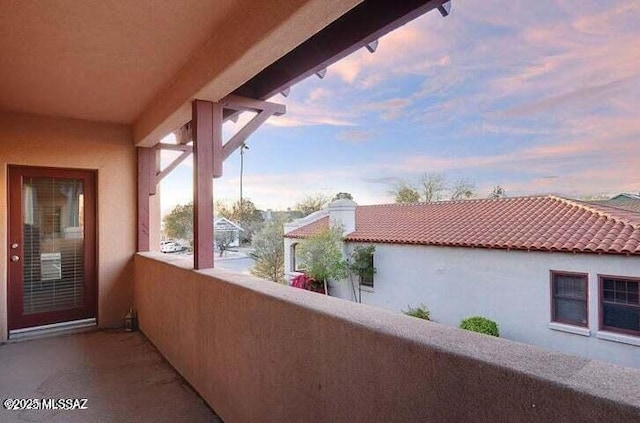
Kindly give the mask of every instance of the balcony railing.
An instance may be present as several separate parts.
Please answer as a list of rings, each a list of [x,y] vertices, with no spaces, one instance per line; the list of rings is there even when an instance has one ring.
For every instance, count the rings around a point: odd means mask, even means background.
[[[464,331],[382,310],[283,286],[250,277],[216,270],[194,271],[188,261],[152,253],[136,255],[134,295],[142,330],[168,360],[192,385],[224,421],[305,421],[400,421],[404,422],[473,421],[562,422],[640,421],[640,370],[621,367]]]

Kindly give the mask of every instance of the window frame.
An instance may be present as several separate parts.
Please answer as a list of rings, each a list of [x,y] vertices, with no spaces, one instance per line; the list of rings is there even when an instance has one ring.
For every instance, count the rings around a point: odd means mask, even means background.
[[[359,285],[366,288],[372,289],[374,288],[375,278],[375,262],[374,253],[371,253],[370,257],[371,259],[371,269],[373,269],[371,276],[371,281],[369,282],[363,282],[363,279],[361,275],[358,276],[359,280]]]
[[[291,259],[291,270],[294,272],[300,273],[304,273],[306,269],[299,267],[298,259],[297,261],[296,259],[296,250],[300,243],[296,242],[291,245],[290,249]]]
[[[551,322],[582,328],[589,328],[589,273],[565,271],[550,270],[550,309],[551,313],[550,318]],[[585,308],[586,322],[583,324],[579,324],[573,321],[569,321],[557,318],[556,317],[556,311],[555,292],[554,288],[556,276],[563,276],[561,275],[574,276],[578,276],[583,278],[585,283]]]
[[[599,330],[633,336],[640,337],[640,330],[636,331],[604,325],[604,280],[606,279],[623,280],[638,283],[639,294],[640,296],[640,277],[621,276],[617,275],[598,274],[599,294],[599,299],[598,303],[599,307]],[[632,305],[617,303],[613,302],[612,304],[625,305],[629,307],[634,307],[640,309],[640,304],[636,305]]]

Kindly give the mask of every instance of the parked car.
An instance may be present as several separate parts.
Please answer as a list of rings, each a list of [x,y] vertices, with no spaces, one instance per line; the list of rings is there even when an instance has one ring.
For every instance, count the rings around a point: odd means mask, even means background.
[[[183,246],[179,244],[172,241],[161,241],[161,246],[160,251],[163,253],[170,253],[182,251],[184,248]]]

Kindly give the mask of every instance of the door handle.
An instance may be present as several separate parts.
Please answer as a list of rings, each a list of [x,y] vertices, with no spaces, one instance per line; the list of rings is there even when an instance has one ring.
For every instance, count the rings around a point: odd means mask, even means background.
[[[18,262],[20,259],[20,257],[16,255],[12,255],[11,257],[11,261],[14,262]]]

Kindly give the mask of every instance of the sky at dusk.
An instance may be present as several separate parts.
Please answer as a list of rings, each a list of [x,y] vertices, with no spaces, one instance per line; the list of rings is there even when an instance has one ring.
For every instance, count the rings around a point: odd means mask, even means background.
[[[350,192],[360,205],[393,202],[389,187],[401,180],[413,181],[426,172],[442,172],[452,182],[463,177],[476,183],[478,196],[484,197],[499,183],[510,196],[551,193],[572,197],[640,191],[640,1],[526,1],[453,0],[451,15],[445,18],[434,10],[382,38],[374,55],[362,49],[329,68],[325,79],[312,77],[292,87],[289,97],[276,96],[271,100],[287,105],[286,115],[272,118],[248,139],[249,150],[245,154],[244,195],[262,209],[287,209],[307,194],[320,192],[331,195],[341,191]],[[192,200],[192,167],[190,161],[179,167],[161,183],[162,211]],[[239,197],[240,156],[238,150],[224,164],[224,177],[214,180],[214,199],[236,201]],[[229,135],[251,117],[247,112],[236,125],[225,125],[225,133]]]

